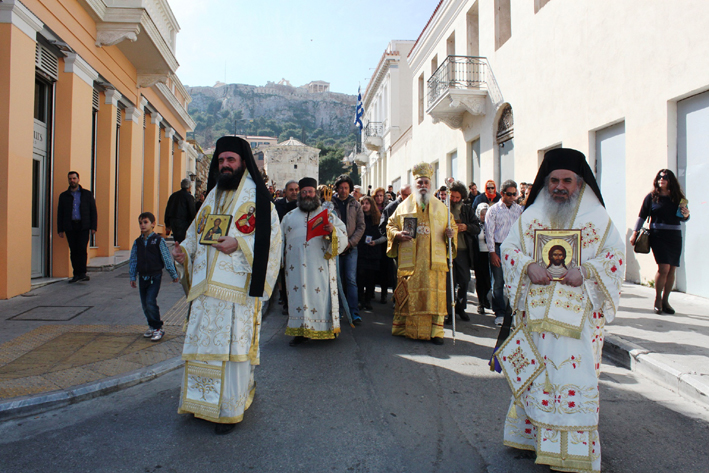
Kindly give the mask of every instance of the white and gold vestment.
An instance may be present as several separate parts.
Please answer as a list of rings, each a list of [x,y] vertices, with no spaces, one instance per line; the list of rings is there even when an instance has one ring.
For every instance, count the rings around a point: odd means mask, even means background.
[[[531,284],[527,271],[528,264],[533,264],[534,229],[552,229],[543,199],[539,199],[522,214],[501,247],[501,256],[505,277],[505,289],[516,312],[515,324],[524,326],[545,362],[546,372],[536,378],[518,398],[513,398],[505,422],[504,443],[509,446],[536,451],[537,463],[550,465],[552,469],[563,471],[600,471],[601,450],[598,433],[599,401],[598,381],[604,335],[604,324],[613,320],[618,306],[624,270],[624,241],[596,196],[585,183],[580,189],[579,198],[569,228],[581,230],[580,262],[588,275],[581,287],[573,287],[554,282],[547,286]]]
[[[333,339],[340,332],[339,319],[339,308],[336,263],[335,259],[347,246],[347,232],[344,224],[333,211],[329,211],[329,222],[335,226],[333,232],[327,237],[319,236],[306,241],[307,221],[323,211],[323,207],[308,213],[296,208],[285,215],[281,224],[284,241],[284,268],[289,307],[289,316],[286,335],[293,336],[301,336],[312,339]]]
[[[253,227],[241,227],[249,233],[244,233],[237,228],[237,220],[255,206],[256,185],[246,170],[237,191],[220,191],[218,185],[209,193],[180,246],[187,256],[184,265],[178,265],[185,286],[189,288],[187,299],[191,304],[182,357],[185,361],[185,372],[178,413],[191,413],[198,417],[217,423],[236,423],[242,421],[244,412],[252,402],[255,390],[254,367],[259,364],[259,341],[262,301],[269,298],[280,268],[282,246],[279,217],[275,208],[271,204],[271,240],[263,298],[249,296],[253,259],[255,232]],[[225,214],[233,217],[227,234],[236,238],[239,246],[235,252],[226,254],[206,245],[199,244],[201,232],[208,231],[201,224],[209,214]]]
[[[401,284],[406,284],[408,297],[401,301],[397,300],[393,320],[392,334],[417,339],[443,338],[443,325],[449,302],[446,295],[446,274],[448,267],[447,239],[444,233],[447,227],[449,212],[446,206],[436,198],[431,199],[425,209],[421,209],[413,194],[399,205],[387,223],[387,257],[398,258],[397,287]],[[398,242],[394,240],[395,234],[404,230],[404,218],[416,218],[417,229],[416,236],[412,241]],[[457,241],[457,227],[451,215],[450,221],[454,234],[451,240],[454,259],[456,255]]]

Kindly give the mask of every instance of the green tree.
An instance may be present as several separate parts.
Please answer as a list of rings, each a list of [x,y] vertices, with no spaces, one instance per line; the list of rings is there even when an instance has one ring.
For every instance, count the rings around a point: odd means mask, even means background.
[[[279,134],[278,141],[281,142],[288,140],[291,137],[298,139],[299,139],[300,134],[300,130],[298,129],[292,128],[288,128]]]
[[[350,170],[349,174],[353,181],[355,185],[360,185],[361,183],[358,167],[355,163],[352,163],[351,168],[351,172]]]
[[[333,184],[338,176],[345,172],[341,158],[338,158],[336,155],[332,154],[319,159],[319,181],[323,184]]]

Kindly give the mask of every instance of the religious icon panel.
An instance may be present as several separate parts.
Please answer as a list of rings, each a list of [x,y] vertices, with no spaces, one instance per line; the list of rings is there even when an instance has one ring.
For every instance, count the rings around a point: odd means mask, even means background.
[[[554,281],[558,281],[562,280],[568,270],[580,264],[580,251],[581,231],[574,229],[562,229],[558,230],[535,230],[534,243],[534,258],[537,263],[548,271]]]

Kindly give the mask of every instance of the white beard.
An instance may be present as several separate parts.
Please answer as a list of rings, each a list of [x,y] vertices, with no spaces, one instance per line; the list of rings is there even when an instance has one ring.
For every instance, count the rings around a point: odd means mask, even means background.
[[[580,192],[579,187],[565,202],[561,203],[554,201],[548,189],[548,186],[545,186],[540,193],[542,197],[543,209],[543,213],[548,216],[552,228],[557,229],[561,229],[568,228],[572,224],[571,220],[577,204]]]
[[[417,191],[415,195],[416,196],[416,200],[419,206],[423,207],[427,206],[430,200],[430,195],[427,190],[424,194]]]

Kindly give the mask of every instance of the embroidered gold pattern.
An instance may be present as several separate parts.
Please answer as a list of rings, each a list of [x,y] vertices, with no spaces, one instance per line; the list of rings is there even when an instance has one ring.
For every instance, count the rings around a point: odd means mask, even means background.
[[[201,395],[202,400],[206,401],[206,395],[212,393],[217,393],[217,387],[216,389],[217,380],[213,378],[206,378],[198,376],[188,376],[191,383],[189,387],[198,391]]]
[[[582,248],[586,249],[587,248],[593,245],[595,245],[601,240],[597,232],[596,228],[592,222],[588,222],[581,227],[581,236]]]
[[[526,358],[521,347],[519,347],[513,351],[513,353],[508,356],[516,375],[519,375],[522,370],[527,367],[530,366],[530,362]]]
[[[596,386],[586,387],[582,387],[570,384],[562,385],[556,385],[552,384],[552,388],[551,392],[544,391],[544,383],[533,383],[523,397],[525,401],[525,406],[532,406],[543,412],[552,413],[570,414],[583,413],[594,413],[598,412],[599,402],[598,390]]]

